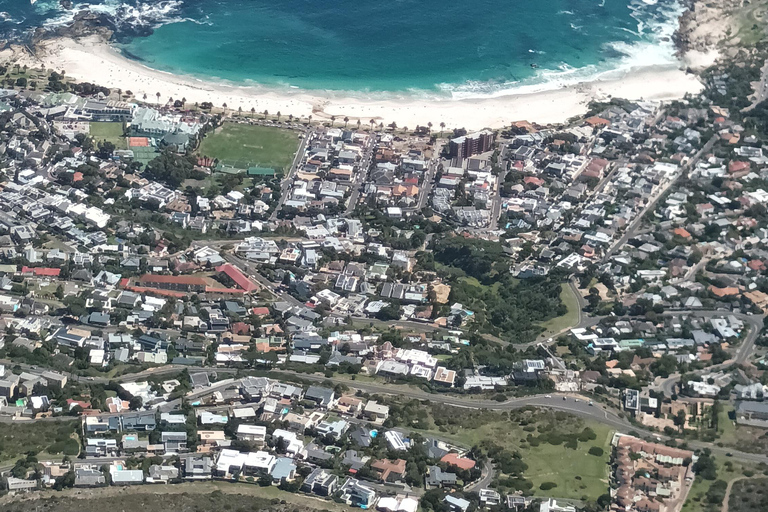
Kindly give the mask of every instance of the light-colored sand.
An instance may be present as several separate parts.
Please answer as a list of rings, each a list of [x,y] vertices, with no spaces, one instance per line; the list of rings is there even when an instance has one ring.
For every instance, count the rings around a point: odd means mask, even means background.
[[[405,98],[372,100],[303,91],[278,92],[258,87],[238,87],[179,76],[155,70],[124,57],[98,38],[92,37],[80,40],[58,39],[46,42],[35,57],[27,55],[23,63],[33,66],[65,71],[67,76],[103,86],[130,91],[140,100],[146,95],[149,103],[157,101],[156,93],[160,93],[160,102],[184,98],[191,103],[211,102],[218,107],[224,106],[236,110],[277,113],[305,118],[310,115],[317,120],[336,116],[337,120],[348,116],[353,122],[359,119],[367,125],[371,119],[386,125],[392,122],[411,128],[431,122],[436,129],[443,122],[447,128],[464,127],[468,129],[497,128],[521,119],[544,124],[561,122],[585,112],[589,101],[619,97],[634,100],[664,100],[680,98],[686,94],[700,91],[702,86],[697,78],[675,67],[636,69],[619,79],[577,84],[556,90],[522,95],[511,95],[485,99],[447,100]],[[8,60],[10,53],[0,53],[0,59]]]
[[[720,52],[714,48],[710,48],[706,50],[691,50],[686,53],[682,61],[693,70],[700,71],[712,66],[720,56]]]

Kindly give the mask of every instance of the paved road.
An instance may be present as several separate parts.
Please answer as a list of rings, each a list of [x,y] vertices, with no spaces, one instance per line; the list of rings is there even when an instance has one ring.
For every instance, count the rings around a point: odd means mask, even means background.
[[[732,313],[725,311],[686,311],[682,312],[668,311],[664,315],[690,315],[708,318],[725,315],[731,315],[735,316],[744,322],[749,329],[749,331],[739,347],[734,357],[720,364],[714,365],[687,373],[689,375],[695,375],[709,373],[735,365],[745,364],[753,352],[755,343],[763,327],[763,316]],[[681,375],[679,373],[675,373],[653,385],[653,388],[663,391],[666,396],[669,397],[675,394],[675,387]]]
[[[477,481],[464,487],[465,492],[474,492],[488,488],[495,477],[496,473],[494,469],[492,461],[487,459],[481,471],[481,477]]]
[[[357,205],[361,191],[364,187],[373,161],[377,136],[372,133],[369,138],[364,148],[363,155],[356,174],[352,183],[352,192],[349,198],[347,208],[342,216],[349,216],[354,210]]]
[[[585,399],[577,395],[556,393],[549,395],[539,395],[510,399],[502,402],[471,396],[454,396],[429,393],[417,388],[391,385],[334,378],[328,378],[322,375],[304,374],[283,370],[272,370],[276,373],[296,376],[308,382],[322,382],[329,381],[335,384],[343,384],[367,393],[401,396],[460,408],[508,411],[530,406],[567,412],[576,416],[599,422],[622,432],[639,431],[663,440],[671,439],[667,436],[647,430],[641,426],[632,424],[626,419],[599,404],[592,405]],[[695,441],[687,441],[688,446],[693,449],[709,448],[715,454],[724,455],[728,453],[743,460],[768,463],[768,456],[760,454],[742,452],[720,447],[710,443]],[[186,401],[193,401],[232,384],[232,378],[214,383],[210,388],[196,391],[186,397]],[[233,369],[211,368],[201,368],[193,370],[210,373],[225,374],[238,372]],[[162,405],[160,410],[164,412],[178,408],[181,404],[181,400],[174,400]],[[158,374],[179,370],[178,369],[165,367],[153,373]],[[126,376],[126,381],[130,378],[142,378],[141,374]]]
[[[500,411],[508,411],[530,406],[567,412],[576,416],[602,423],[624,433],[633,431],[645,433],[663,441],[671,439],[669,436],[648,430],[639,425],[635,425],[599,404],[589,405],[588,400],[573,394],[554,393],[550,395],[540,395],[511,399],[504,402],[466,397],[455,397],[432,394],[417,389],[405,390],[382,384],[353,382],[314,375],[300,375],[306,380],[318,382],[329,380],[336,383],[342,383],[354,389],[359,389],[367,393],[396,395],[457,407],[473,409],[484,409]],[[768,463],[768,456],[760,454],[743,452],[718,446],[714,444],[692,440],[686,442],[690,450],[709,448],[714,454],[724,456],[729,453],[735,458],[758,463]]]
[[[293,183],[293,179],[297,171],[304,156],[306,147],[308,143],[314,136],[314,130],[309,130],[304,134],[299,147],[296,153],[290,169],[286,176],[281,183],[281,195],[277,204],[269,219],[271,221],[275,221],[279,212],[287,198]]]
[[[437,170],[437,169],[441,162],[441,158],[440,156],[444,142],[436,142],[434,149],[433,156],[429,164],[423,180],[421,193],[419,199],[417,207],[418,211],[422,210],[427,204],[434,184],[434,180]]]
[[[546,334],[546,332],[539,335],[535,341],[525,344],[515,345],[523,348],[544,342],[550,343],[548,340],[552,340],[551,343],[555,342],[558,337],[569,332],[573,328],[585,328],[597,324],[603,317],[590,317],[584,314],[584,309],[587,305],[587,301],[579,290],[574,278],[569,280],[568,285],[571,291],[576,298],[577,302],[577,311],[578,319],[576,324],[564,328],[553,334]]]
[[[501,212],[501,208],[503,200],[501,196],[501,189],[506,177],[508,171],[504,170],[498,175],[494,194],[492,199],[491,214],[489,229],[494,230],[498,229],[499,225],[498,223]]]
[[[720,139],[718,135],[714,135],[686,164],[679,169],[677,173],[667,184],[663,186],[641,212],[637,216],[633,222],[628,226],[623,236],[618,239],[606,252],[602,259],[603,262],[607,261],[613,253],[622,247],[630,238],[634,236],[634,232],[641,223],[646,214],[653,209],[659,200],[672,185],[690,169],[694,167],[703,155],[711,150],[715,142]]]

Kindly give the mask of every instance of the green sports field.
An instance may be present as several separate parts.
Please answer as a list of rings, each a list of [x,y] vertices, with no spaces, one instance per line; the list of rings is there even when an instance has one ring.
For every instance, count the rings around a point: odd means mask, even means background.
[[[91,122],[89,128],[89,132],[95,143],[105,140],[114,143],[117,149],[127,149],[127,144],[126,140],[123,136],[123,124],[119,122]]]
[[[199,151],[200,155],[217,159],[223,164],[242,169],[250,167],[269,167],[281,170],[289,168],[298,145],[298,138],[296,133],[290,130],[242,124],[227,123],[208,136],[202,141]]]

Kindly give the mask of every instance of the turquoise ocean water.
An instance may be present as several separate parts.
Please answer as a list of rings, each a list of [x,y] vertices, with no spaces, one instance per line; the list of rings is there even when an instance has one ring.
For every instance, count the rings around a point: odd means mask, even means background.
[[[117,29],[119,47],[128,56],[156,69],[198,77],[283,88],[355,92],[362,95],[424,95],[456,98],[486,96],[549,89],[638,66],[674,63],[671,39],[681,9],[676,0],[308,0],[103,0],[75,5],[75,10],[86,9],[104,14]],[[22,35],[37,26],[54,26],[72,19],[73,12],[62,9],[57,0],[0,0],[0,32]]]

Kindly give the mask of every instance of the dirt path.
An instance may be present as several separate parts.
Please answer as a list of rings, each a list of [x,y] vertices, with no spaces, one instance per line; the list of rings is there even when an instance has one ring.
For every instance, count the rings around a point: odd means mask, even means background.
[[[738,481],[743,480],[749,478],[745,476],[741,476],[733,479],[728,482],[723,503],[721,507],[721,512],[728,512],[729,506],[728,507],[729,498],[733,484]]]

